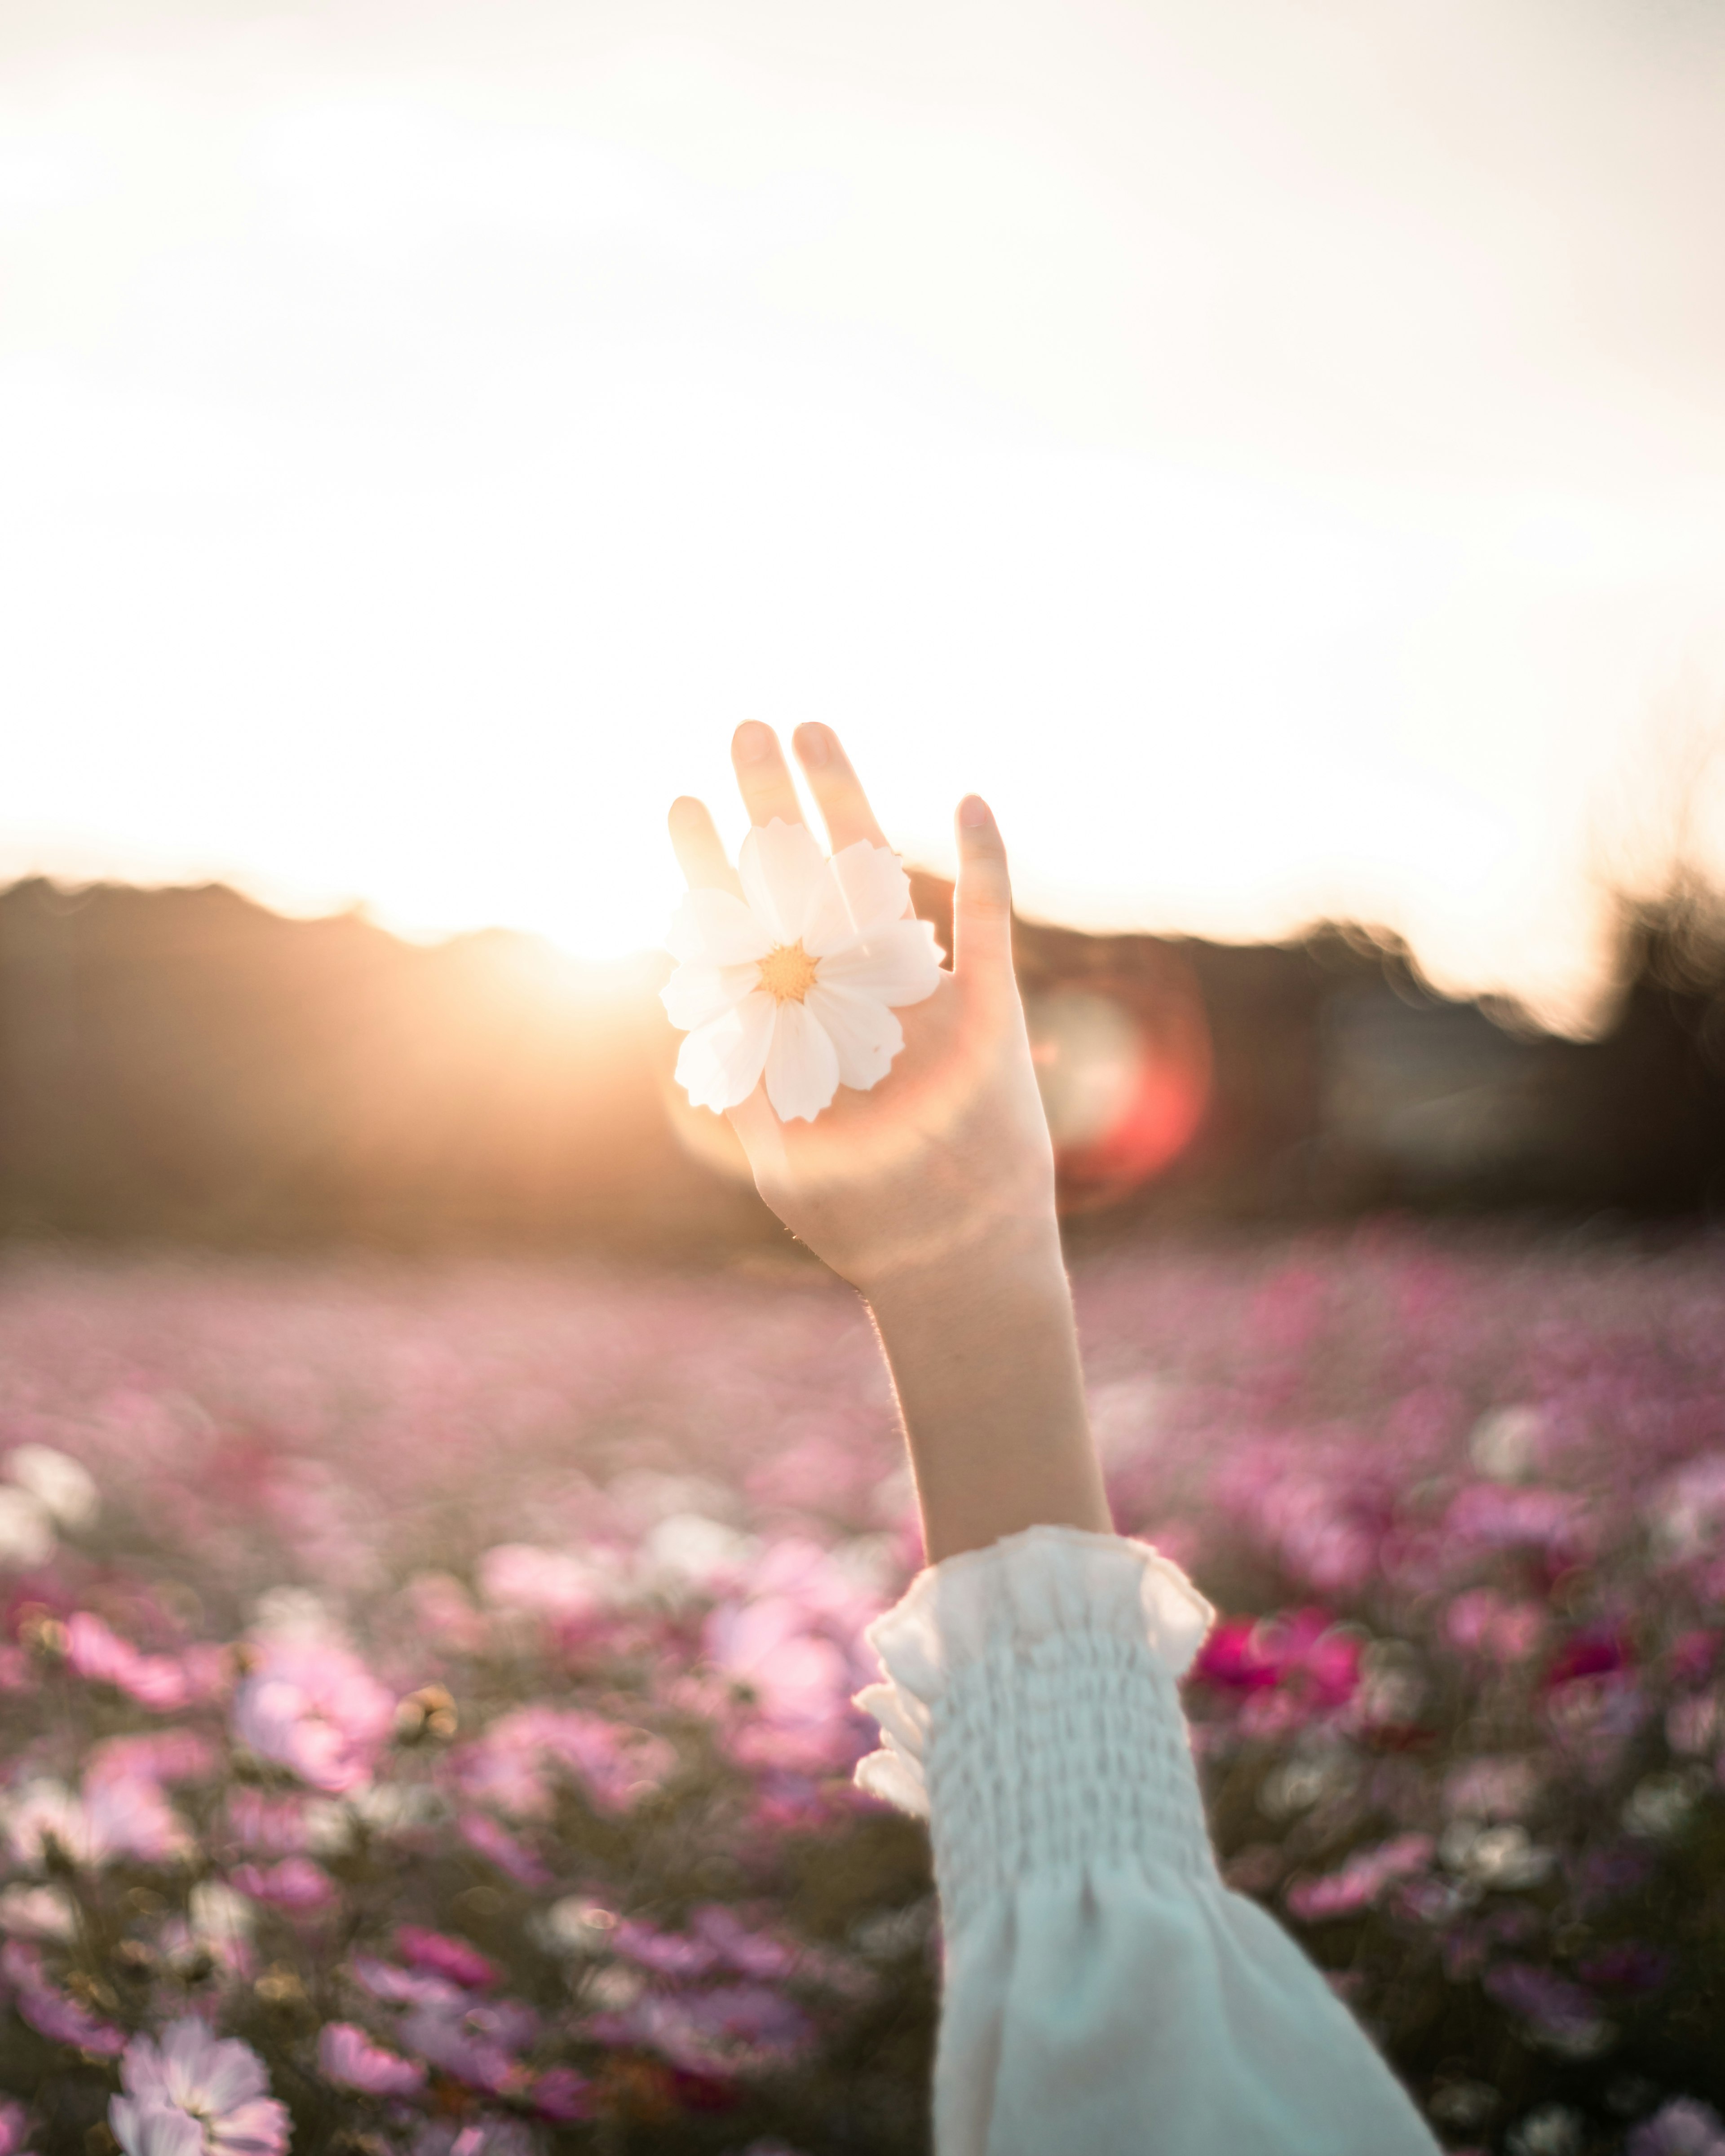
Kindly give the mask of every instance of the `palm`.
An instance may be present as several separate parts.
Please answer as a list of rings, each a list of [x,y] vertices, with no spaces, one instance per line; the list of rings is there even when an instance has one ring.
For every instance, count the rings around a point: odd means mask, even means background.
[[[994,917],[989,949],[972,952],[962,912],[956,973],[942,974],[933,995],[900,1012],[905,1044],[886,1080],[865,1092],[842,1088],[817,1121],[781,1122],[760,1088],[731,1114],[762,1194],[789,1229],[845,1276],[863,1288],[887,1271],[940,1263],[952,1255],[955,1237],[967,1241],[1045,1212],[1052,1179],[1052,1160],[1007,951],[1004,860],[998,891],[973,897],[972,912]],[[860,839],[884,844],[863,791],[828,729],[802,728],[796,745],[836,851]],[[742,728],[732,753],[752,823],[802,820],[795,792],[776,741],[764,727]],[[701,803],[680,800],[672,812],[672,835],[691,886],[736,888],[735,876]]]

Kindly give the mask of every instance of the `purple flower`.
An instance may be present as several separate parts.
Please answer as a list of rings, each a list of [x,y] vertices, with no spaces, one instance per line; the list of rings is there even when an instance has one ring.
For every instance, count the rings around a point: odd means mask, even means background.
[[[254,1648],[254,1663],[237,1693],[231,1714],[235,1738],[260,1758],[286,1767],[310,1786],[331,1795],[346,1794],[369,1781],[378,1753],[393,1729],[395,1701],[356,1656],[341,1648],[319,1640],[269,1640]]]
[[[1633,2130],[1626,2145],[1626,2156],[1725,2156],[1725,2123],[1712,2107],[1695,2099],[1681,2097],[1668,2101],[1659,2111]]]
[[[553,1875],[531,1851],[490,1816],[479,1811],[461,1814],[456,1825],[464,1840],[518,1883],[533,1889],[549,1887]]]
[[[1608,2046],[1611,2034],[1591,1993],[1536,1964],[1511,1961],[1487,1970],[1482,1980],[1484,1989],[1494,2001],[1526,2022],[1535,2038],[1565,2056],[1578,2057],[1594,2056]]]
[[[289,2119],[285,2106],[268,2095],[269,2082],[262,2060],[239,2040],[218,2040],[197,2017],[187,2016],[171,2023],[158,2043],[141,2035],[126,2046],[120,2071],[126,2092],[110,2100],[109,2122],[126,2156],[181,2156],[181,2151],[209,2151],[209,2156],[282,2156],[289,2143]],[[189,2143],[166,2113],[177,2111],[198,2129],[198,2139]]]
[[[373,2043],[364,2032],[351,2023],[333,2022],[326,2025],[320,2032],[318,2049],[319,2068],[326,2079],[337,2086],[375,2096],[413,2095],[425,2084],[426,2067]]]

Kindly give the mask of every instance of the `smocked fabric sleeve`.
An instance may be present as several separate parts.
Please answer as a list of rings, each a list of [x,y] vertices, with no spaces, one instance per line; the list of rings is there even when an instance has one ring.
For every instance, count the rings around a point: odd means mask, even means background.
[[[928,1820],[942,1912],[946,1974],[933,2102],[937,2156],[1431,2156],[1436,2145],[1373,2046],[1311,1963],[1266,1912],[1223,1887],[1210,1847],[1177,1687],[1214,1614],[1178,1569],[1142,1543],[1041,1527],[927,1570],[868,1634],[887,1679],[860,1696],[881,1726],[883,1745],[857,1769],[863,1788]]]

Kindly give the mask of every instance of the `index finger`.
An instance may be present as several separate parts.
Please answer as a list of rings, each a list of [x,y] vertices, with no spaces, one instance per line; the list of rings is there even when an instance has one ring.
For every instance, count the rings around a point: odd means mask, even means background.
[[[722,889],[740,898],[742,895],[740,881],[730,863],[706,804],[693,797],[680,797],[672,805],[668,821],[673,846],[690,889]]]

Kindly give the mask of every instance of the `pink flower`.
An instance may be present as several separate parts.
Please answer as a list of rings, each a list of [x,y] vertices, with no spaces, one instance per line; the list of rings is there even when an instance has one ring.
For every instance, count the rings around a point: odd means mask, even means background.
[[[240,1892],[294,1914],[308,1914],[327,1907],[336,1897],[336,1888],[326,1872],[307,1857],[295,1855],[266,1868],[247,1863],[237,1866],[230,1875],[230,1883]]]
[[[133,1774],[115,1774],[99,1779],[87,1775],[81,1795],[59,1783],[44,1779],[27,1784],[4,1807],[5,1831],[13,1855],[22,1863],[41,1866],[51,1844],[74,1864],[95,1869],[123,1856],[155,1863],[178,1853],[186,1845],[183,1830],[155,1782]]]
[[[457,1829],[467,1844],[521,1885],[536,1889],[551,1885],[552,1874],[527,1846],[484,1812],[467,1812],[458,1817]]]
[[[318,2050],[319,2068],[326,2079],[338,2086],[376,2096],[410,2095],[424,2086],[426,2067],[372,2043],[364,2032],[352,2024],[336,2022],[326,2025],[320,2033]]]
[[[621,1811],[658,1786],[675,1763],[675,1750],[666,1741],[639,1727],[575,1710],[534,1705],[504,1715],[459,1756],[454,1770],[464,1795],[519,1817],[547,1817],[552,1811],[553,1798],[546,1768],[559,1765],[578,1780],[593,1803],[603,1810]]]
[[[181,1661],[172,1656],[146,1655],[115,1633],[99,1616],[82,1611],[73,1614],[67,1624],[67,1661],[75,1672],[90,1681],[107,1683],[156,1712],[176,1712],[192,1702],[194,1685]]]
[[[285,1639],[266,1640],[253,1650],[257,1660],[236,1694],[232,1717],[235,1738],[259,1757],[286,1767],[311,1787],[330,1794],[343,1794],[369,1781],[376,1759],[393,1728],[395,1701],[359,1660],[344,1649],[316,1640]]]
[[[285,2106],[268,2095],[268,2076],[258,2054],[239,2040],[218,2040],[197,2017],[185,2016],[168,2025],[159,2043],[139,2035],[126,2046],[121,2070],[126,2093],[110,2100],[109,2122],[126,2156],[181,2156],[194,2150],[212,2156],[282,2156],[289,2143],[289,2119]],[[200,2130],[198,2141],[189,2141],[159,2113],[177,2109]]]
[[[396,1931],[396,1948],[402,1959],[413,1967],[429,1969],[468,1989],[480,1989],[495,1984],[501,1973],[498,1967],[464,1940],[414,1926],[403,1924]]]
[[[0,2156],[29,2156],[25,2146],[28,2134],[27,2113],[23,2104],[0,2097]]]
[[[101,2020],[52,1984],[44,1974],[40,1953],[34,1947],[11,1939],[0,1952],[0,1979],[13,1989],[16,2010],[26,2024],[52,2041],[66,2043],[100,2057],[118,2057],[126,2041],[121,2030]]]
[[[592,2083],[572,2067],[561,2066],[547,2070],[534,2078],[527,2094],[527,2100],[538,2117],[552,2123],[575,2123],[593,2117],[594,2106]]]
[[[1287,1901],[1291,1912],[1302,1922],[1317,1922],[1353,1914],[1375,1902],[1385,1886],[1425,1870],[1435,1851],[1430,1836],[1409,1834],[1392,1838],[1374,1848],[1354,1853],[1335,1873],[1297,1882],[1288,1890]]]
[[[439,2071],[483,2092],[498,2093],[520,2079],[518,2064],[511,2049],[492,2032],[477,2023],[479,2016],[471,2012],[426,2006],[414,2008],[403,2017],[400,2029],[401,2041]]]

